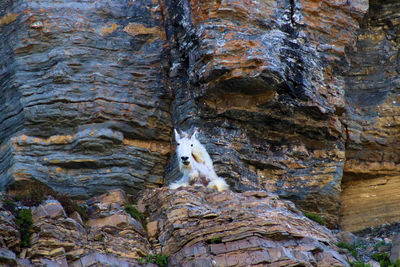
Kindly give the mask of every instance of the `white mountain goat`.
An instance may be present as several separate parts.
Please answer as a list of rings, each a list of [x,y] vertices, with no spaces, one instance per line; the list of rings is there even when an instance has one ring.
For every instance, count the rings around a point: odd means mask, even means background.
[[[186,186],[197,181],[201,181],[209,188],[215,189],[219,191],[226,191],[229,187],[225,181],[225,180],[217,176],[214,169],[212,161],[206,149],[196,138],[197,130],[190,136],[184,131],[181,135],[174,129],[177,146],[176,152],[179,165],[179,169],[183,175],[181,179],[169,185],[169,189],[175,189],[184,186]]]

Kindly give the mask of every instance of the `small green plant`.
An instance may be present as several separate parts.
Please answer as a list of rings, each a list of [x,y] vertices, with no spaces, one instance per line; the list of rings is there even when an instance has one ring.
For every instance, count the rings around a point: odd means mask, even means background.
[[[387,253],[374,253],[372,256],[372,258],[378,262],[379,262],[380,266],[383,267],[400,267],[400,260],[397,260],[395,263],[391,262],[389,257]]]
[[[144,214],[137,210],[137,208],[132,205],[126,205],[125,207],[125,211],[133,218],[142,223],[143,226],[146,231],[147,229],[147,222],[145,217]]]
[[[138,262],[139,264],[154,263],[161,267],[166,267],[168,264],[168,256],[163,254],[159,254],[155,255],[151,254],[149,254],[144,258],[142,258],[138,260]]]
[[[168,257],[167,255],[159,254],[157,255],[156,256],[156,260],[155,262],[158,266],[163,267],[167,266],[168,264]]]
[[[324,225],[326,224],[324,219],[320,216],[316,214],[309,212],[305,211],[304,213],[303,211],[304,216],[305,216],[310,219],[320,224],[320,225]]]
[[[357,259],[358,258],[358,254],[355,243],[351,244],[344,242],[341,241],[336,244],[336,245],[341,248],[347,249],[350,254],[355,258]]]
[[[381,241],[376,244],[375,244],[374,248],[375,250],[382,246],[383,246],[387,243],[383,240]]]
[[[208,240],[207,241],[208,244],[217,244],[222,243],[222,238],[218,236],[217,236],[215,237],[214,237]]]
[[[350,263],[351,267],[372,267],[372,265],[367,263],[365,263],[361,261],[358,261],[357,259],[357,261]]]
[[[366,249],[368,247],[366,245],[362,244],[358,244],[357,247],[362,249]]]
[[[19,211],[19,212],[16,219],[16,223],[19,227],[19,231],[21,236],[21,247],[29,247],[30,245],[30,230],[33,224],[31,209],[23,209]]]

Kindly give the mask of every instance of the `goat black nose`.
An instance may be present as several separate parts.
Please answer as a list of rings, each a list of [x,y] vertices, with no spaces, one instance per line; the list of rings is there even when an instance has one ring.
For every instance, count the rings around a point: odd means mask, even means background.
[[[190,157],[182,156],[181,158],[183,161],[187,161],[189,158]]]

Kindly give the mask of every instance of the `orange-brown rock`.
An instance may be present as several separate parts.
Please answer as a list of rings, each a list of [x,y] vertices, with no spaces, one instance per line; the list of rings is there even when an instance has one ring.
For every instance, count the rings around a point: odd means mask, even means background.
[[[149,220],[155,222],[158,229],[152,231],[155,238],[153,245],[158,248],[159,253],[169,254],[170,266],[339,266],[348,266],[344,255],[340,255],[336,250],[335,243],[337,241],[329,230],[306,218],[299,212],[291,202],[278,199],[276,195],[262,191],[235,193],[229,191],[220,193],[201,187],[188,187],[183,189],[171,190],[165,188],[150,190],[146,190],[140,200],[150,214]]]
[[[346,155],[346,161],[343,175],[341,224],[344,229],[351,231],[359,230],[371,226],[376,226],[386,223],[399,222],[400,214],[398,209],[400,176],[400,156],[398,152],[400,131],[399,132],[400,99],[397,92],[398,84],[398,53],[399,41],[398,20],[400,16],[400,5],[394,1],[385,1],[375,0],[370,2],[369,11],[361,24],[361,28],[355,48],[349,51],[349,58],[351,62],[350,72],[346,78],[346,99],[348,103],[345,122],[347,130]]]
[[[341,119],[345,109],[345,83],[342,73],[348,69],[346,48],[355,45],[360,20],[368,10],[368,1],[239,1],[231,0],[225,1],[207,0],[203,1],[166,1],[167,35],[171,44],[171,55],[172,67],[170,74],[176,99],[172,105],[172,119],[183,128],[189,128],[194,125],[200,126],[203,131],[199,137],[211,153],[217,173],[225,178],[234,190],[264,189],[275,192],[281,196],[292,200],[304,209],[313,211],[323,216],[332,228],[338,225],[340,205],[341,181],[345,159],[345,149],[346,131]],[[168,176],[174,179],[172,170]]]
[[[125,258],[138,259],[146,256],[152,250],[146,237],[146,233],[141,224],[126,214],[115,214],[110,216],[102,218],[89,220],[87,224],[89,225],[88,236],[88,247],[90,251],[97,251],[101,253],[110,254]]]
[[[91,252],[95,252],[105,254],[110,254],[127,259],[138,259],[144,257],[151,252],[151,245],[147,239],[147,235],[146,231],[140,222],[133,218],[125,212],[123,207],[127,202],[126,195],[123,190],[112,190],[97,197],[88,200],[90,218],[86,223],[87,227],[88,239],[87,249]]]
[[[88,200],[89,210],[91,218],[100,218],[111,215],[115,213],[120,211],[125,204],[129,204],[127,202],[126,195],[124,191],[120,189],[115,189],[96,197],[94,197]]]

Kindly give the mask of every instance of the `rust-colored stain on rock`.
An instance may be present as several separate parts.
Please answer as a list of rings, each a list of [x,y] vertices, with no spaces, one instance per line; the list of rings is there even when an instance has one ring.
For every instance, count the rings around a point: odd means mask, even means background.
[[[109,25],[107,25],[105,26],[100,29],[100,32],[102,36],[106,36],[112,33],[118,29],[121,26],[114,23],[113,23]]]
[[[1,32],[1,27],[5,25],[9,24],[14,21],[18,18],[19,14],[16,14],[10,13],[6,15],[5,15],[2,17],[0,17],[0,30]]]
[[[156,152],[165,155],[169,154],[171,151],[171,146],[169,143],[163,142],[148,141],[131,139],[124,139],[123,142],[125,145],[143,148],[146,149],[151,152]]]
[[[131,22],[131,23],[124,27],[123,31],[132,36],[141,36],[139,35],[147,36],[151,36],[151,41],[154,41],[155,39],[159,39],[166,40],[165,33],[161,28],[157,26],[151,27],[147,27],[144,25],[139,23],[135,23]]]

